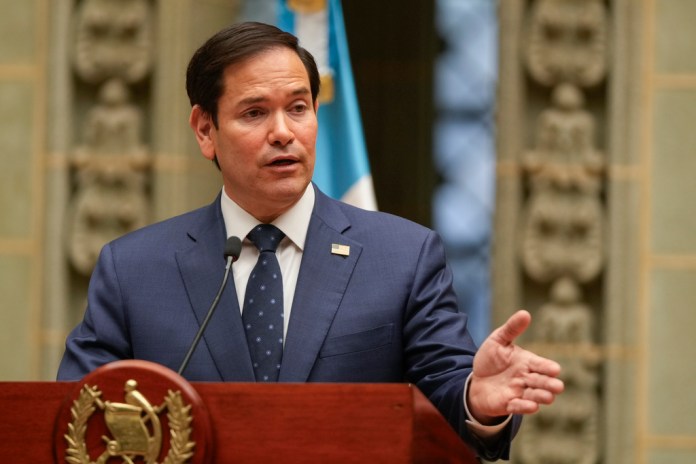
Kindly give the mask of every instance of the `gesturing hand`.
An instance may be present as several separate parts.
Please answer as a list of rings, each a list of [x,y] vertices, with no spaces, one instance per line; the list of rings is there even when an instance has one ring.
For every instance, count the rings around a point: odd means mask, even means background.
[[[541,404],[551,404],[556,396],[564,390],[564,383],[558,377],[561,369],[559,364],[552,360],[541,357],[514,344],[514,340],[526,330],[531,321],[531,316],[527,311],[521,310],[511,316],[506,323],[497,329],[484,341],[474,359],[473,370],[468,391],[467,404],[472,415],[483,424],[494,423],[498,417],[510,414],[530,414],[536,412]]]

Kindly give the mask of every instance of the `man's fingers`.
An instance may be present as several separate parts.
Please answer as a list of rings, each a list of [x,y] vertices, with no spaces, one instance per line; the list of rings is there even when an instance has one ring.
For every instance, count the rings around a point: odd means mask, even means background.
[[[519,310],[514,314],[500,327],[496,331],[496,335],[500,343],[504,345],[512,344],[517,337],[524,333],[530,324],[531,320],[531,315],[525,310]]]
[[[536,413],[539,409],[539,405],[549,405],[553,403],[558,392],[552,391],[555,389],[539,388],[526,388],[522,393],[521,397],[510,400],[507,406],[507,412],[513,414],[529,414]],[[558,379],[550,379],[552,380],[560,382]],[[560,390],[562,391],[562,381]]]
[[[521,389],[517,393],[519,396],[510,400],[507,406],[507,412],[515,414],[531,414],[537,412],[540,405],[548,405],[553,403],[556,396],[564,390],[564,383],[559,379],[540,374],[530,373],[519,380],[522,382]]]
[[[518,398],[510,401],[507,406],[507,414],[531,414],[536,413],[539,409],[539,403],[529,400]]]
[[[532,373],[525,376],[524,379],[524,388],[545,390],[555,395],[563,392],[564,388],[564,383],[559,379],[539,374]]]
[[[555,399],[555,395],[547,390],[543,389],[534,389],[530,388],[525,390],[523,394],[522,399],[535,402],[535,403],[548,405],[552,403]]]
[[[531,371],[548,376],[556,377],[560,374],[561,370],[560,364],[555,361],[535,355],[533,355],[528,364]]]

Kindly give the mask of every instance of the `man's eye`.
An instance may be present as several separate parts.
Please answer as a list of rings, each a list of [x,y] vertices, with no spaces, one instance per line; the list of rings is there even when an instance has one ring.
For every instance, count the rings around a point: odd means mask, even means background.
[[[295,113],[301,113],[305,112],[307,107],[306,106],[306,105],[301,104],[303,105],[296,105],[292,107],[292,111]]]
[[[245,116],[249,118],[256,118],[262,115],[262,112],[259,110],[250,110],[245,113]]]

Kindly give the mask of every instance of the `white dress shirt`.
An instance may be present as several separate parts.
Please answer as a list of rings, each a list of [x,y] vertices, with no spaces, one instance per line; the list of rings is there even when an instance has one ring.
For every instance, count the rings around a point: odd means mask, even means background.
[[[271,223],[279,228],[285,235],[276,252],[282,274],[283,286],[284,334],[283,339],[285,340],[306,237],[314,205],[315,195],[312,184],[309,184],[300,200],[286,212]],[[259,252],[246,236],[260,222],[228,197],[223,188],[221,200],[221,206],[227,237],[236,236],[242,239],[242,250],[238,259],[231,268],[236,288],[240,311],[243,311],[245,294],[248,278],[258,259]]]

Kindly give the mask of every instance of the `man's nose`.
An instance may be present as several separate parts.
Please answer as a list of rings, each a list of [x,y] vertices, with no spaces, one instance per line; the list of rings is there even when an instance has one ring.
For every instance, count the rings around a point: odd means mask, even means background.
[[[271,120],[271,126],[269,130],[269,143],[273,145],[285,146],[294,140],[294,134],[290,127],[287,115],[283,112],[279,112],[274,114]]]

